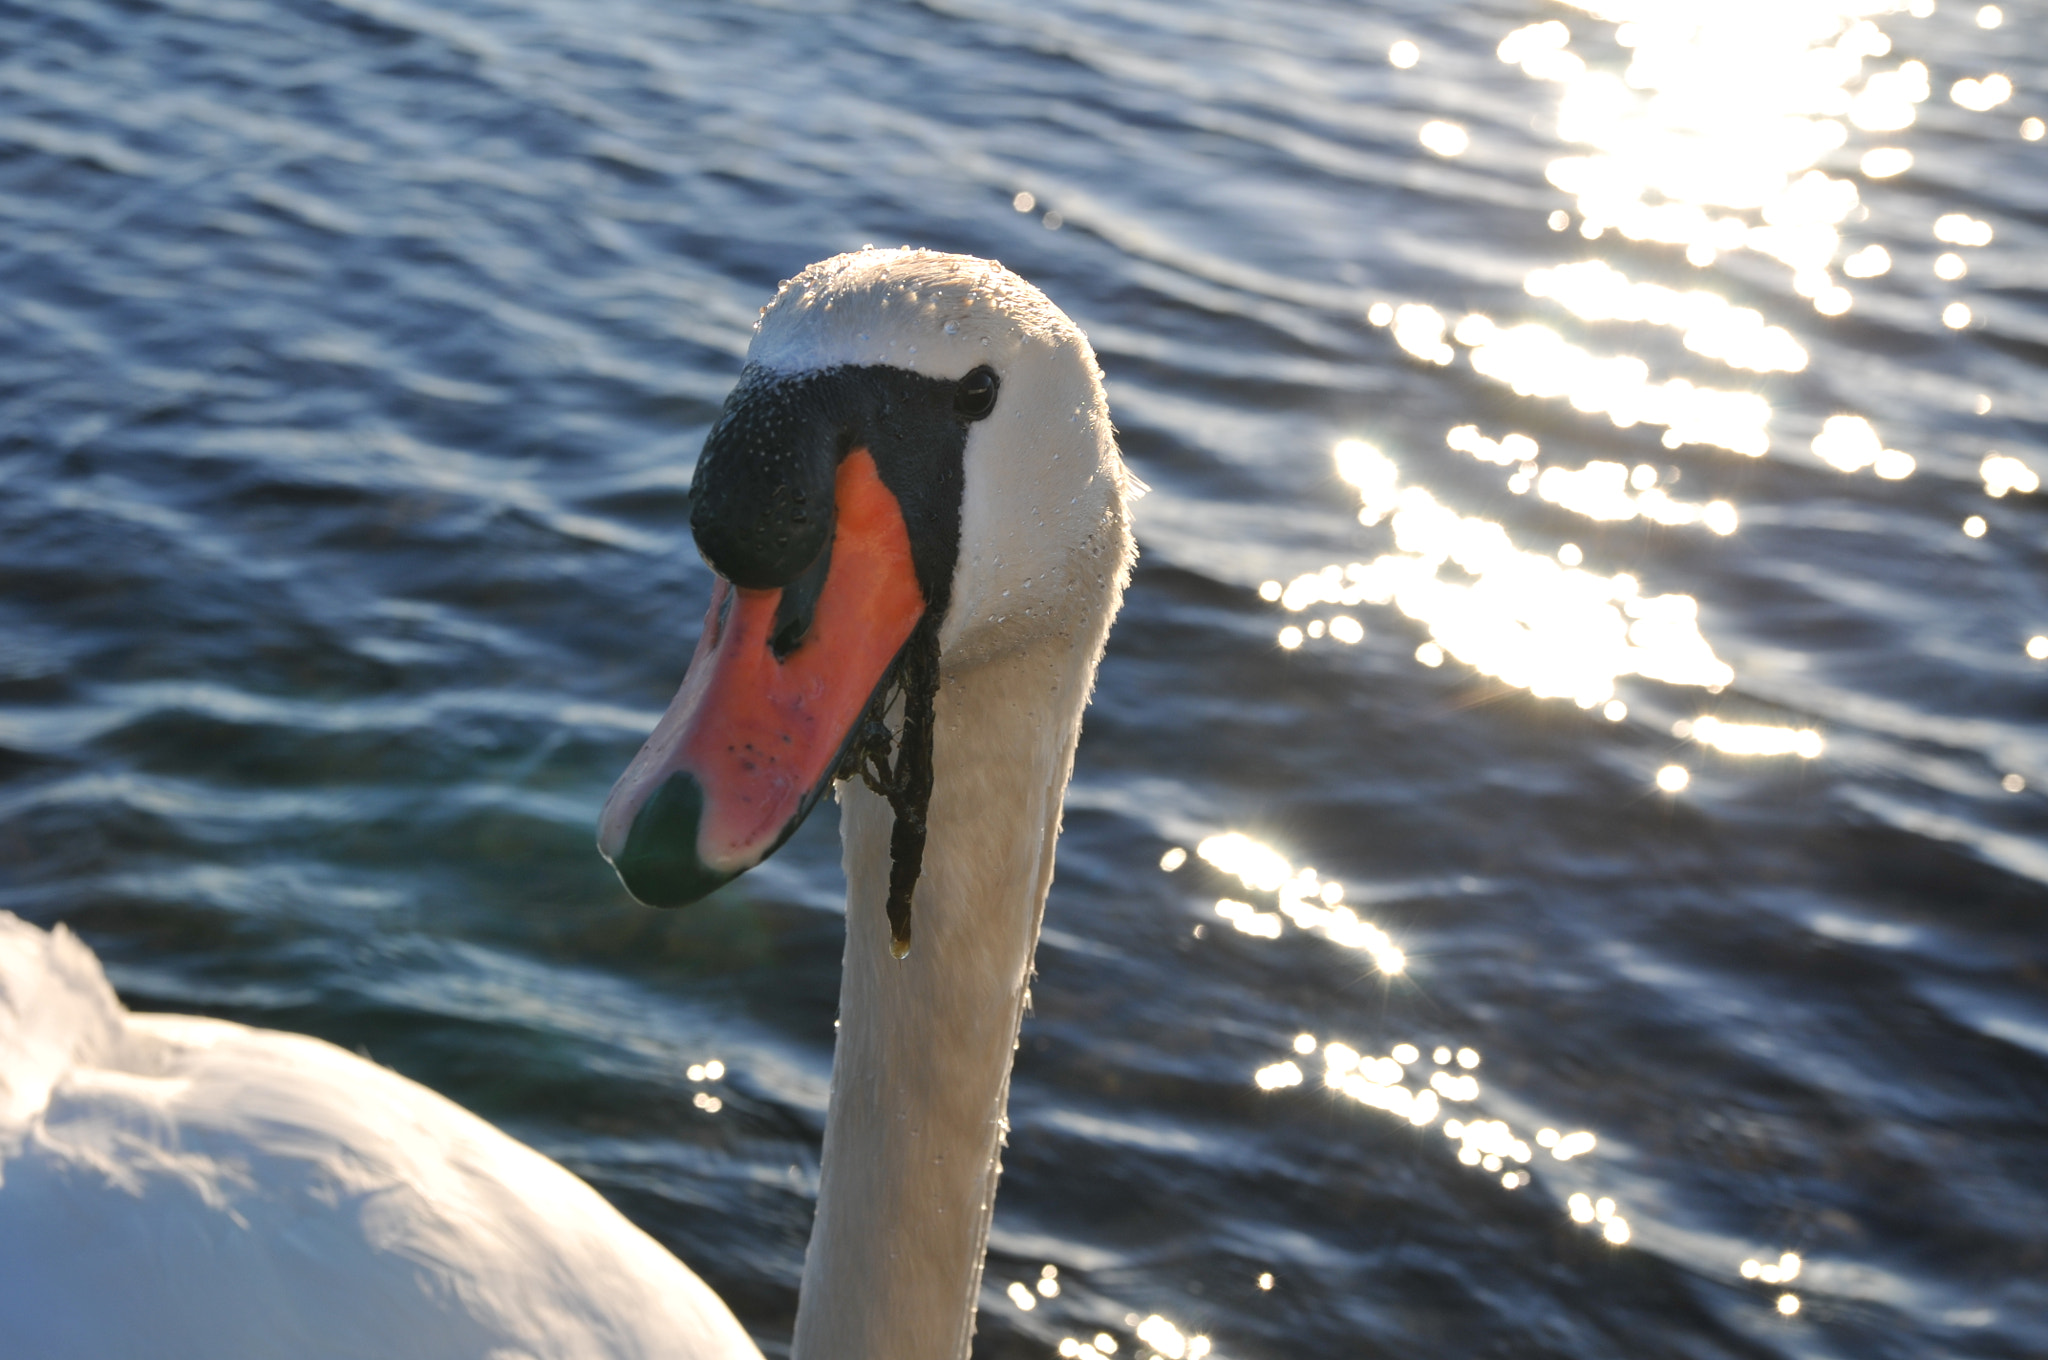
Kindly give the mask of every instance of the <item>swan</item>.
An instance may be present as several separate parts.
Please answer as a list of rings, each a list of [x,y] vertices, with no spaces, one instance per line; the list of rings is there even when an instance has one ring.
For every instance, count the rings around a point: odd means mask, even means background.
[[[709,1287],[570,1172],[430,1090],[324,1041],[199,1017],[131,1013],[120,1005],[91,951],[62,925],[51,933],[0,912],[0,1354],[12,1360],[329,1360],[608,1357],[759,1360],[759,1350]]]
[[[839,802],[848,900],[840,1013],[816,1212],[791,1351],[794,1360],[959,1360],[968,1353],[997,1182],[1008,1086],[1082,713],[1135,554],[1126,501],[1143,489],[1121,464],[1093,351],[1077,327],[1037,289],[994,262],[922,250],[864,250],[817,263],[784,284],[760,315],[744,372],[708,435],[692,487],[692,532],[716,579],[703,630],[678,694],[603,806],[597,843],[631,893],[653,906],[686,906],[771,855],[829,790]],[[210,1020],[126,1013],[82,943],[0,915],[0,1332],[22,1356],[759,1356],[709,1288],[566,1171],[427,1090],[319,1041]]]

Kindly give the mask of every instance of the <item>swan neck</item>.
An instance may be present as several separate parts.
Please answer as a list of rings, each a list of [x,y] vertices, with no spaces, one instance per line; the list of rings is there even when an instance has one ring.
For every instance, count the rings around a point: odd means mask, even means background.
[[[1011,1069],[1053,858],[1062,802],[1100,640],[1054,637],[1022,653],[961,672],[944,670],[935,711],[934,793],[921,878],[914,896],[912,948],[905,959],[892,957],[886,912],[891,814],[886,801],[854,782],[839,786],[848,897],[848,928],[835,1058],[816,1221],[805,1265],[792,1360],[962,1360],[968,1354],[996,1186]]]

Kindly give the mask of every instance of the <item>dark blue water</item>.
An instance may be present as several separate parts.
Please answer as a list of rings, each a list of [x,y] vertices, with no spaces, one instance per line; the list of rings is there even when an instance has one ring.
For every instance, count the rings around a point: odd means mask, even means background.
[[[995,255],[1046,289],[1095,339],[1129,462],[1155,489],[1138,507],[1142,557],[1085,732],[1022,1051],[976,1354],[1035,1358],[1106,1332],[1126,1357],[1153,1313],[1231,1356],[2014,1357],[2048,1353],[2048,659],[2045,473],[2048,226],[2042,4],[1973,5],[1502,3],[649,4],[615,0],[53,0],[0,8],[0,906],[83,934],[133,1007],[201,1012],[325,1036],[444,1091],[576,1169],[719,1288],[772,1355],[786,1344],[816,1180],[842,934],[835,820],[826,810],[768,865],[687,913],[633,905],[592,850],[595,809],[680,678],[709,583],[686,531],[690,466],[774,283],[815,259],[874,241]],[[1332,1087],[1309,1037],[1378,1057],[1415,1044],[1403,1090],[1446,1093],[1417,1124]],[[1313,866],[1358,915],[1348,926],[1275,878]],[[1051,1266],[1062,1289],[1025,1312],[1008,1293]]]

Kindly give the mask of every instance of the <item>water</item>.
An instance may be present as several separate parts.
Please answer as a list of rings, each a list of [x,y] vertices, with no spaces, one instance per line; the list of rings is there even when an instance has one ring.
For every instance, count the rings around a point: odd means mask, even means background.
[[[678,681],[709,584],[685,526],[693,457],[773,284],[810,261],[872,240],[995,255],[1048,290],[1095,338],[1142,501],[1142,559],[1085,734],[1017,1077],[977,1355],[1038,1358],[1106,1332],[1125,1357],[1172,1345],[1154,1314],[1227,1356],[2027,1356],[2048,1351],[2046,661],[2048,500],[2006,483],[2044,473],[2044,232],[2042,6],[1864,5],[1391,4],[711,5],[584,0],[66,3],[0,4],[0,781],[0,907],[81,932],[130,1002],[321,1034],[439,1088],[572,1166],[708,1278],[773,1354],[786,1344],[816,1178],[841,933],[835,825],[826,811],[770,864],[688,913],[633,906],[591,849],[596,806]]]

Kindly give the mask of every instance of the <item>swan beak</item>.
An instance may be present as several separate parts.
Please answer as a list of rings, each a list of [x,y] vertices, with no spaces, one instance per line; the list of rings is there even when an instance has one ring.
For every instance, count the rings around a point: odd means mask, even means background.
[[[831,783],[851,736],[928,606],[916,576],[903,511],[865,449],[855,449],[836,468],[832,536],[820,557],[795,580],[776,589],[748,589],[719,576],[696,652],[677,696],[609,796],[599,821],[599,848],[634,897],[651,906],[675,907],[696,901],[764,859],[792,834]]]

